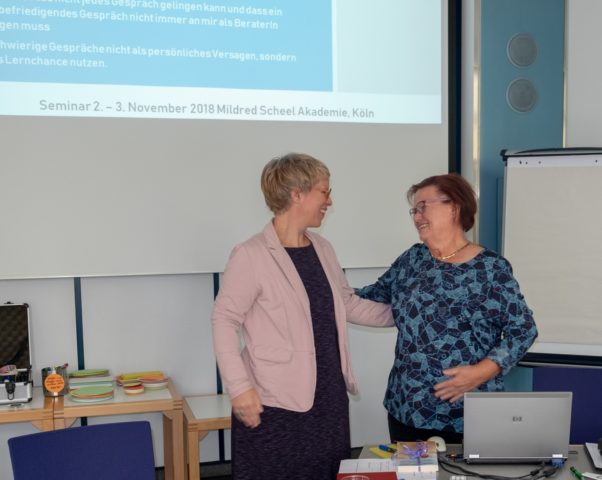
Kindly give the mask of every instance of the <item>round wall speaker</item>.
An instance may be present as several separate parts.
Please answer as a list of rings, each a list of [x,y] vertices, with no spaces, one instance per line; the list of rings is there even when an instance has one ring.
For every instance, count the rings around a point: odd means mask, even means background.
[[[527,112],[533,109],[537,102],[537,90],[534,84],[529,79],[520,78],[511,82],[508,87],[506,93],[506,100],[510,107],[514,110],[521,113]]]
[[[507,45],[507,55],[512,64],[518,67],[527,67],[534,63],[537,57],[537,45],[533,37],[528,33],[517,33],[510,38]]]

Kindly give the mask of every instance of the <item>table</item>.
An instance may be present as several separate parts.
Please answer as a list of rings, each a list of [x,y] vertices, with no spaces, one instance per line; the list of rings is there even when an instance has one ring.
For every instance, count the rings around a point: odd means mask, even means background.
[[[581,472],[588,471],[593,471],[593,467],[583,445],[570,445],[568,458],[565,464],[551,479],[558,480],[575,480],[569,469],[572,465]],[[473,471],[508,476],[517,476],[527,474],[534,465],[520,464],[513,464],[515,465],[503,464],[479,465],[471,464],[469,465],[463,464],[464,467]],[[438,480],[446,480],[451,477],[449,473],[440,470],[438,474]]]
[[[178,394],[170,379],[167,389],[157,390],[148,390],[139,395],[126,395],[121,387],[116,387],[113,399],[97,403],[78,403],[73,401],[67,396],[56,397],[54,405],[54,429],[69,428],[78,418],[87,417],[160,412],[163,414],[163,430],[165,469],[165,478],[169,480],[184,480],[185,474],[183,435],[183,404],[182,397]]]
[[[31,402],[15,405],[16,406],[4,405],[0,406],[0,424],[29,422],[41,431],[48,431],[54,429],[53,414],[54,399],[50,397],[45,397],[41,387],[34,387],[33,389]]]
[[[207,395],[205,396],[192,396],[184,398],[184,412],[186,431],[188,474],[189,480],[198,480],[200,477],[200,470],[199,466],[200,456],[200,448],[199,443],[210,431],[231,428],[231,405],[229,399],[226,395]]]
[[[579,472],[596,472],[586,451],[584,445],[570,445],[568,458],[565,464],[551,479],[558,480],[575,480],[569,469],[573,465]],[[529,471],[533,469],[534,464],[491,464],[487,465],[481,464],[466,464],[462,462],[457,464],[468,470],[481,473],[506,476],[519,476],[528,474]],[[364,446],[360,454],[360,458],[376,458],[376,456],[368,449],[374,445]],[[437,480],[449,480],[453,475],[441,469],[437,473]],[[462,449],[461,445],[448,445],[448,453],[460,453]],[[468,479],[478,477],[467,477]]]

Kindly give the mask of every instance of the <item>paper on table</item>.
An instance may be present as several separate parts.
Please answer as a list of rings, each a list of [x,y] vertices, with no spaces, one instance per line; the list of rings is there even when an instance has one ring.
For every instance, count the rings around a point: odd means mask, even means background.
[[[389,459],[345,459],[340,462],[339,473],[349,473],[372,472],[385,472],[389,471],[396,472],[396,466],[394,462]]]
[[[596,469],[602,469],[602,456],[598,448],[597,444],[593,443],[585,443],[585,446],[588,453],[589,454],[593,464]]]
[[[396,464],[391,459],[346,459],[341,461],[339,469],[339,473],[359,473],[382,472],[396,472],[397,470]],[[436,480],[437,475],[436,472],[405,472],[403,473],[396,473],[398,479],[403,480]]]
[[[397,475],[398,480],[436,480],[437,476],[437,472],[398,472]]]

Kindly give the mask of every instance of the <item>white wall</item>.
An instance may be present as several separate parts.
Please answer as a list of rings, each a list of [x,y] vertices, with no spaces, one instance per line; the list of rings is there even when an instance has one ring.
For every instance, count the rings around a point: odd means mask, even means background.
[[[462,98],[461,109],[461,168],[462,174],[473,186],[478,187],[479,172],[474,162],[474,155],[475,143],[479,133],[475,131],[474,114],[479,103],[473,100],[478,87],[475,83],[475,72],[479,72],[478,56],[475,51],[479,44],[479,36],[475,29],[475,16],[477,16],[475,0],[464,0],[462,4],[462,45],[461,54],[462,58],[461,79],[461,94]]]
[[[599,23],[602,16],[602,3],[598,0],[567,0],[566,55],[566,147],[602,147],[602,123],[599,116],[602,111],[602,91],[600,79],[602,75],[602,65],[598,52],[598,48],[602,43],[602,32],[599,27]]]

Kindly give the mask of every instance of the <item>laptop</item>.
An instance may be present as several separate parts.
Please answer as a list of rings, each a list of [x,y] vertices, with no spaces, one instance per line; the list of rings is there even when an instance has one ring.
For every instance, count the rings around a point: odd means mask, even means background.
[[[571,418],[572,392],[470,392],[464,394],[464,439],[463,444],[464,458],[467,463],[538,463],[557,459],[561,460],[568,458]]]

